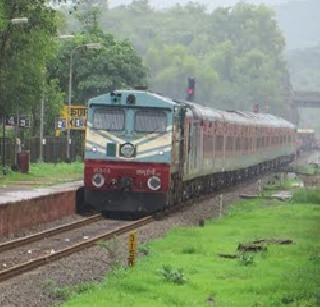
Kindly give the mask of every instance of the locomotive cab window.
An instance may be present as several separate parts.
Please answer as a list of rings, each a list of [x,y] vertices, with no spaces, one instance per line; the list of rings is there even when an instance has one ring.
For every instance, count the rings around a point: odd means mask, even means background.
[[[145,110],[141,111],[136,111],[135,116],[135,131],[141,133],[162,133],[166,132],[167,128],[167,116],[166,112],[162,111],[154,110]]]
[[[96,108],[98,109],[94,110],[93,117],[93,129],[112,131],[121,131],[124,129],[125,125],[125,114],[124,110],[111,108]]]

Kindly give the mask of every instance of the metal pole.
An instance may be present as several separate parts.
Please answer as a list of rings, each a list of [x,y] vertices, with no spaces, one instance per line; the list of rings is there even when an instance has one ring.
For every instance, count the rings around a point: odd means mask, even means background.
[[[70,135],[70,118],[71,108],[72,90],[72,67],[73,55],[73,51],[72,49],[70,56],[69,78],[69,90],[68,105],[67,124],[67,150],[66,154],[67,162],[71,162],[70,153],[70,144],[71,140]]]
[[[6,117],[4,113],[3,112],[2,119],[2,171],[3,175],[5,175],[7,174],[6,167],[6,146],[5,142],[6,132]]]
[[[18,163],[17,154],[21,152],[21,145],[19,137],[19,130],[20,116],[19,109],[17,109],[16,116],[15,136],[15,151],[14,164],[15,168],[19,169],[18,168]],[[18,140],[19,138],[19,142]]]
[[[41,100],[40,117],[40,124],[39,139],[40,137],[39,144],[39,162],[43,162],[43,146],[44,128],[44,98],[45,100],[44,88],[43,91]]]
[[[71,110],[72,90],[72,79],[73,53],[77,50],[85,47],[89,49],[101,49],[102,45],[99,43],[87,43],[74,48],[75,49],[71,50],[70,57],[69,78],[69,92],[68,103],[67,128],[67,149],[66,154],[67,162],[71,163],[71,155],[70,151],[71,139],[70,134],[71,122],[70,124],[71,118]]]

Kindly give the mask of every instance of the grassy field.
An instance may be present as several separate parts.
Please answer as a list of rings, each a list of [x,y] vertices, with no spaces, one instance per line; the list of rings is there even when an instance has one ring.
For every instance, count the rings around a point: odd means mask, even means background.
[[[317,165],[313,164],[307,164],[309,165],[297,166],[292,170],[294,171],[301,174],[310,175],[320,175],[320,169]]]
[[[301,195],[308,192],[300,192],[296,199],[302,199],[304,203],[283,203],[260,200],[247,201],[236,204],[226,216],[219,220],[207,222],[205,227],[179,228],[172,231],[163,239],[151,243],[143,249],[149,250],[149,255],[141,259],[134,269],[117,269],[101,284],[93,285],[80,294],[70,291],[74,296],[63,306],[138,306],[242,306],[320,306],[320,203],[312,203],[315,198]],[[266,251],[255,253],[237,253],[238,243],[245,243],[256,239],[291,239],[295,243],[291,245],[269,244]],[[218,253],[235,254],[241,258],[225,259],[218,257]]]
[[[75,180],[79,180],[83,178],[83,162],[75,162],[70,164],[66,163],[35,163],[30,165],[30,172],[26,174],[10,171],[7,176],[0,175],[0,188],[3,187],[16,185],[21,186],[43,186],[55,184]]]

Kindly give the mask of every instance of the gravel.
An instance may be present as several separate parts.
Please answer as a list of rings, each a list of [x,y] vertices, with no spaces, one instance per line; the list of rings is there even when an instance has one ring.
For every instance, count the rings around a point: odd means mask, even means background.
[[[98,245],[65,258],[33,271],[0,283],[0,306],[51,306],[55,304],[60,303],[65,299],[65,291],[60,291],[65,287],[74,286],[84,282],[101,281],[116,261],[126,266],[127,258],[127,245],[128,235],[123,235],[106,244],[107,248]],[[218,217],[220,213],[218,196],[190,205],[179,212],[173,213],[162,220],[155,221],[138,229],[138,243],[142,244],[154,239],[162,237],[173,227],[198,225],[200,220],[214,218]],[[231,202],[237,200],[242,193],[252,194],[256,192],[256,183],[240,185],[228,192],[224,192],[224,201],[223,211],[226,211]]]
[[[84,217],[78,214],[72,214],[72,215],[65,217],[55,221],[41,224],[37,225],[34,225],[34,227],[28,229],[24,229],[17,232],[8,236],[0,236],[0,243],[4,243],[4,242],[22,237],[38,233],[39,232],[44,231],[50,228],[54,228],[55,227],[64,225],[73,222],[79,221],[83,219]]]

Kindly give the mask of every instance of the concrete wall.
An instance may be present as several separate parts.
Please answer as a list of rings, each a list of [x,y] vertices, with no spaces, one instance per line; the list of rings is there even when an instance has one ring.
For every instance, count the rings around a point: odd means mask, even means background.
[[[66,216],[73,215],[76,211],[76,195],[77,191],[68,191],[64,192],[58,192],[54,194],[46,195],[26,200],[15,202],[14,203],[0,204],[0,235],[8,235],[13,234],[24,229],[29,229],[42,223],[51,222]]]

